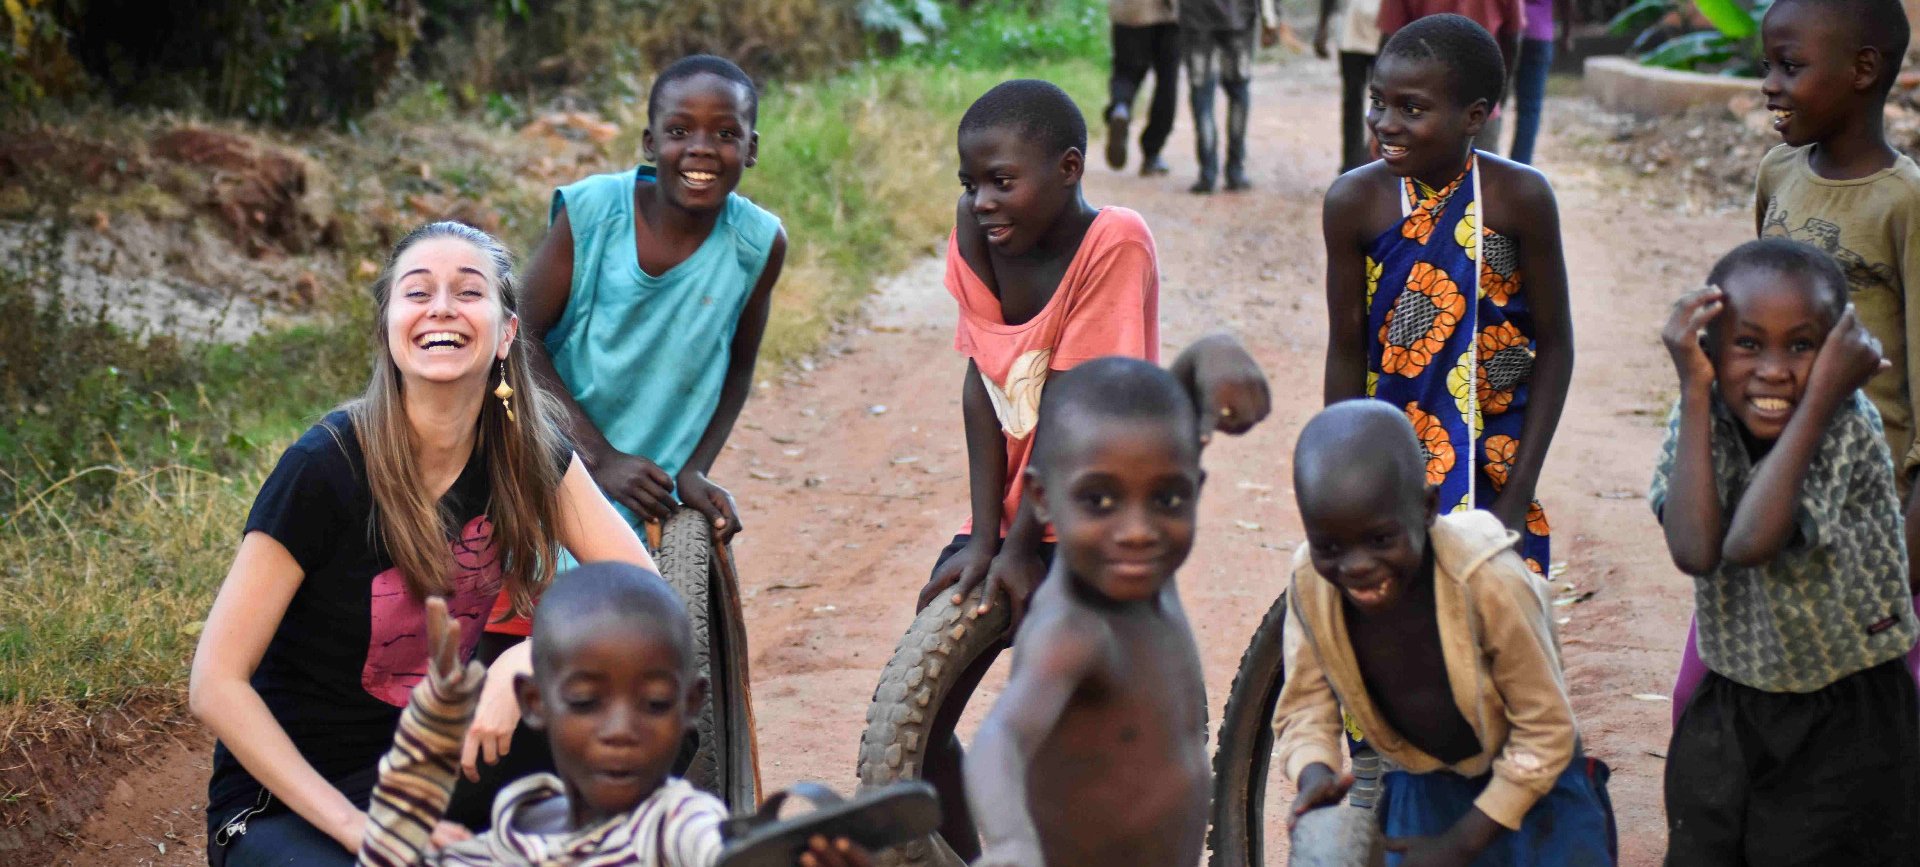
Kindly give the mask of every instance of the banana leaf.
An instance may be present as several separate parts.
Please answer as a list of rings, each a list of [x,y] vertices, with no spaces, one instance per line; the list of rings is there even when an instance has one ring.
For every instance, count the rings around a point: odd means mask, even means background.
[[[1673,0],[1636,0],[1613,17],[1607,24],[1607,30],[1610,35],[1623,36],[1653,24],[1663,15],[1674,8]]]
[[[1701,31],[1670,39],[1639,60],[1643,65],[1680,70],[1692,70],[1701,65],[1725,62],[1739,53],[1739,43],[1715,31]]]
[[[1734,40],[1744,40],[1754,35],[1758,30],[1758,21],[1755,15],[1737,0],[1694,0],[1696,8],[1709,20],[1720,33]]]

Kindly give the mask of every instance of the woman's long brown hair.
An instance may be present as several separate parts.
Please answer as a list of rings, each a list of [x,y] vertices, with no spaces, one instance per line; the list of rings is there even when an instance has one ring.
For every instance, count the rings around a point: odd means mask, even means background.
[[[378,310],[375,326],[377,349],[366,394],[347,406],[360,442],[374,504],[372,532],[403,576],[409,592],[417,599],[450,592],[453,536],[461,530],[422,482],[403,396],[403,383],[387,339],[386,319],[399,258],[411,247],[426,240],[447,237],[468,241],[488,256],[499,301],[508,313],[517,314],[518,299],[512,254],[496,238],[464,223],[445,221],[420,226],[398,242],[373,288]],[[482,453],[488,476],[486,513],[493,523],[492,545],[515,613],[531,614],[534,596],[552,579],[558,550],[558,489],[565,467],[561,464],[560,405],[530,374],[522,334],[511,345],[504,372],[512,389],[515,421],[509,421],[503,404],[490,394],[500,375],[497,365],[477,420],[476,450]]]

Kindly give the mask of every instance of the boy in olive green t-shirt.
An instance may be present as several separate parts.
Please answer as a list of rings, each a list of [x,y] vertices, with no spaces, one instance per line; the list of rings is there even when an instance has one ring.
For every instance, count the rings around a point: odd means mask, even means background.
[[[1920,380],[1920,308],[1909,304],[1907,289],[1920,281],[1920,183],[1920,166],[1888,145],[1884,129],[1885,102],[1909,43],[1909,25],[1899,0],[1779,0],[1764,17],[1762,35],[1767,74],[1761,87],[1784,142],[1764,156],[1756,180],[1756,227],[1760,237],[1783,237],[1810,244],[1833,257],[1847,279],[1849,299],[1862,323],[1881,344],[1892,368],[1868,381],[1863,389],[1880,414],[1894,464],[1897,489],[1906,512],[1906,536],[1910,551],[1920,542],[1920,501],[1912,496],[1914,474],[1920,467],[1920,449],[1915,442],[1915,425],[1920,409],[1912,384]]]

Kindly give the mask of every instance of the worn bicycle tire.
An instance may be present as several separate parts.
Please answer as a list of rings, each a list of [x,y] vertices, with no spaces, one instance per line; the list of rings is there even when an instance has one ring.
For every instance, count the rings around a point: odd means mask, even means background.
[[[1213,761],[1213,791],[1208,839],[1209,867],[1264,867],[1264,818],[1267,782],[1274,741],[1272,718],[1284,680],[1284,632],[1288,601],[1284,590],[1263,618],[1243,654],[1228,695]]]
[[[753,769],[751,717],[746,711],[747,661],[743,624],[736,592],[728,593],[715,561],[714,544],[708,519],[699,511],[682,507],[665,522],[656,559],[663,577],[681,595],[691,621],[697,672],[709,681],[709,696],[689,736],[694,747],[676,772],[696,787],[720,797],[732,811],[750,811],[757,806],[757,779]]]
[[[917,615],[883,669],[869,708],[859,750],[858,775],[863,788],[922,778],[929,729],[955,683],[975,661],[1006,637],[1011,622],[1007,604],[994,605],[984,614],[978,613],[979,593],[975,593],[956,606],[944,592]],[[964,863],[936,833],[877,855],[875,861],[882,867],[961,867]]]

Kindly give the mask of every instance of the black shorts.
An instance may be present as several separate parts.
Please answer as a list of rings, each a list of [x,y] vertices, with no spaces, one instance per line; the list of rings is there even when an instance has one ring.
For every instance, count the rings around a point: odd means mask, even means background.
[[[1915,681],[1899,658],[1853,674],[1812,693],[1776,693],[1750,688],[1710,671],[1683,712],[1672,737],[1664,781],[1669,825],[1668,866],[1725,865],[1920,865],[1920,717]]]

